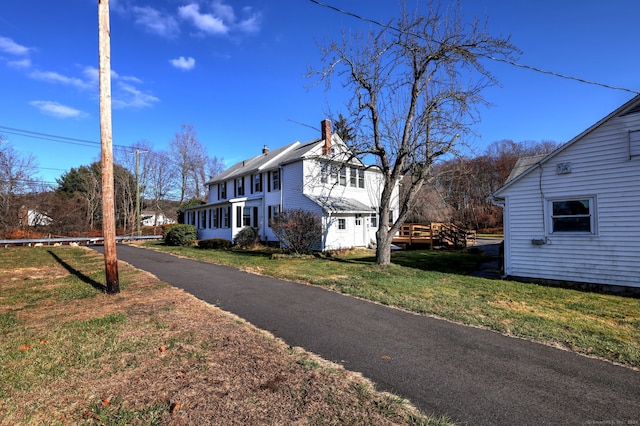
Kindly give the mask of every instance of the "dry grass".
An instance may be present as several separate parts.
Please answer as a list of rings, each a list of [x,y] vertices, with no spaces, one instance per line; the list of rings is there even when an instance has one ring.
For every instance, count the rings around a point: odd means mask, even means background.
[[[14,248],[0,252],[0,424],[278,424],[448,424],[446,420],[426,418],[406,402],[391,394],[377,392],[369,381],[300,349],[288,347],[281,341],[234,316],[159,281],[154,277],[124,264],[120,265],[122,293],[109,297],[99,291],[100,280],[101,256],[81,248],[31,249]]]

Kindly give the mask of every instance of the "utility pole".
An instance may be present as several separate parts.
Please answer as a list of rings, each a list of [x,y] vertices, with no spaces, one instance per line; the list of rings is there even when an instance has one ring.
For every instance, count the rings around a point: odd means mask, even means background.
[[[98,0],[99,40],[99,82],[100,114],[101,152],[102,176],[102,193],[103,231],[106,281],[106,293],[111,294],[120,293],[117,258],[116,253],[116,240],[114,194],[113,159],[112,142],[111,86],[110,47],[109,0]]]
[[[141,226],[140,197],[139,171],[140,163],[140,153],[145,153],[148,151],[142,151],[137,148],[135,152],[136,158],[135,170],[136,188],[136,201],[135,205],[136,225],[136,235],[139,236],[141,235],[141,231],[140,226]]]

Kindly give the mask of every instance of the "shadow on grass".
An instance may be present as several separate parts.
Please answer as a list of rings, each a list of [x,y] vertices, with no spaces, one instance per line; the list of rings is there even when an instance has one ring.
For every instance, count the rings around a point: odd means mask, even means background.
[[[106,292],[106,286],[98,282],[86,275],[76,269],[62,259],[56,254],[52,251],[48,249],[48,253],[62,266],[70,273],[75,276],[83,282],[90,285],[96,289],[102,292]]]
[[[481,264],[494,260],[494,258],[480,253],[472,253],[448,251],[424,250],[407,250],[391,252],[391,263],[396,265],[420,270],[471,276],[479,270]],[[376,264],[376,256],[346,257],[334,256],[336,257],[327,257],[326,259],[343,263],[356,264]]]
[[[428,271],[432,271],[462,275],[472,275],[479,269],[481,264],[493,260],[490,256],[479,254],[446,251],[424,250],[416,251],[404,251],[392,253],[392,262],[398,265]]]

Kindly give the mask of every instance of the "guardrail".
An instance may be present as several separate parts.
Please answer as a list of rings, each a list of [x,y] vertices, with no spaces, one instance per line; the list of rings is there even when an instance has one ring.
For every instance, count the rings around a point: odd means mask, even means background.
[[[0,240],[0,245],[6,248],[10,246],[45,246],[74,245],[93,245],[105,242],[103,237],[66,237],[64,238],[52,238],[30,239],[8,239]],[[155,236],[116,236],[116,242],[122,242],[140,240],[154,240],[163,239],[162,235]]]

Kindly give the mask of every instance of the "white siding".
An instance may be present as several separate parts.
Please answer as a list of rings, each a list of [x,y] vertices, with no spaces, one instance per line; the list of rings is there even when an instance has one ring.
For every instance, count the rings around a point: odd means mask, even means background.
[[[355,213],[333,214],[325,213],[322,208],[306,195],[340,197],[356,200],[368,208],[374,209],[377,214],[382,186],[381,174],[375,169],[365,170],[365,188],[359,188],[359,175],[356,175],[356,186],[351,186],[349,171],[347,175],[347,185],[344,186],[330,182],[326,184],[321,182],[321,165],[318,161],[321,144],[320,143],[297,161],[286,163],[277,169],[271,168],[280,172],[280,189],[275,189],[268,183],[269,175],[268,170],[263,170],[263,191],[251,193],[252,178],[247,175],[245,182],[245,194],[234,199],[233,180],[236,176],[229,176],[226,197],[218,200],[218,184],[210,184],[208,200],[210,204],[200,208],[231,207],[231,228],[214,228],[207,223],[206,227],[200,227],[198,234],[199,239],[214,238],[223,238],[231,240],[242,227],[237,226],[236,215],[238,206],[257,206],[260,216],[258,226],[261,240],[272,241],[277,240],[268,224],[269,207],[279,206],[281,210],[300,209],[314,212],[323,217],[324,232],[322,249],[344,248],[357,246],[368,245],[375,240],[375,233],[378,229],[371,226],[371,214],[357,213],[362,216],[357,218]],[[396,186],[393,197],[393,210],[397,213],[398,189]],[[337,217],[346,221],[346,229],[339,231]],[[347,147],[336,144],[337,152],[343,152]],[[344,160],[346,156],[338,154],[333,160]],[[334,134],[334,142],[340,142],[338,137]],[[364,167],[360,164],[355,164],[353,168]],[[268,167],[277,166],[275,162]]]
[[[502,192],[506,199],[505,212],[505,274],[512,276],[640,287],[640,158],[629,159],[628,144],[628,129],[640,129],[640,114],[619,118],[613,118],[557,154],[542,166]],[[554,197],[593,197],[595,201],[596,227],[594,235],[566,235],[551,234],[545,224],[548,214],[545,209],[545,200]],[[558,163],[571,163],[571,174],[557,174]],[[532,245],[532,239],[546,239],[543,245]]]
[[[355,224],[353,215],[335,215],[324,218],[324,245],[326,250],[334,250],[342,248],[351,248],[356,246],[354,231]],[[344,220],[345,224],[345,229],[343,230],[339,229],[339,220]]]

